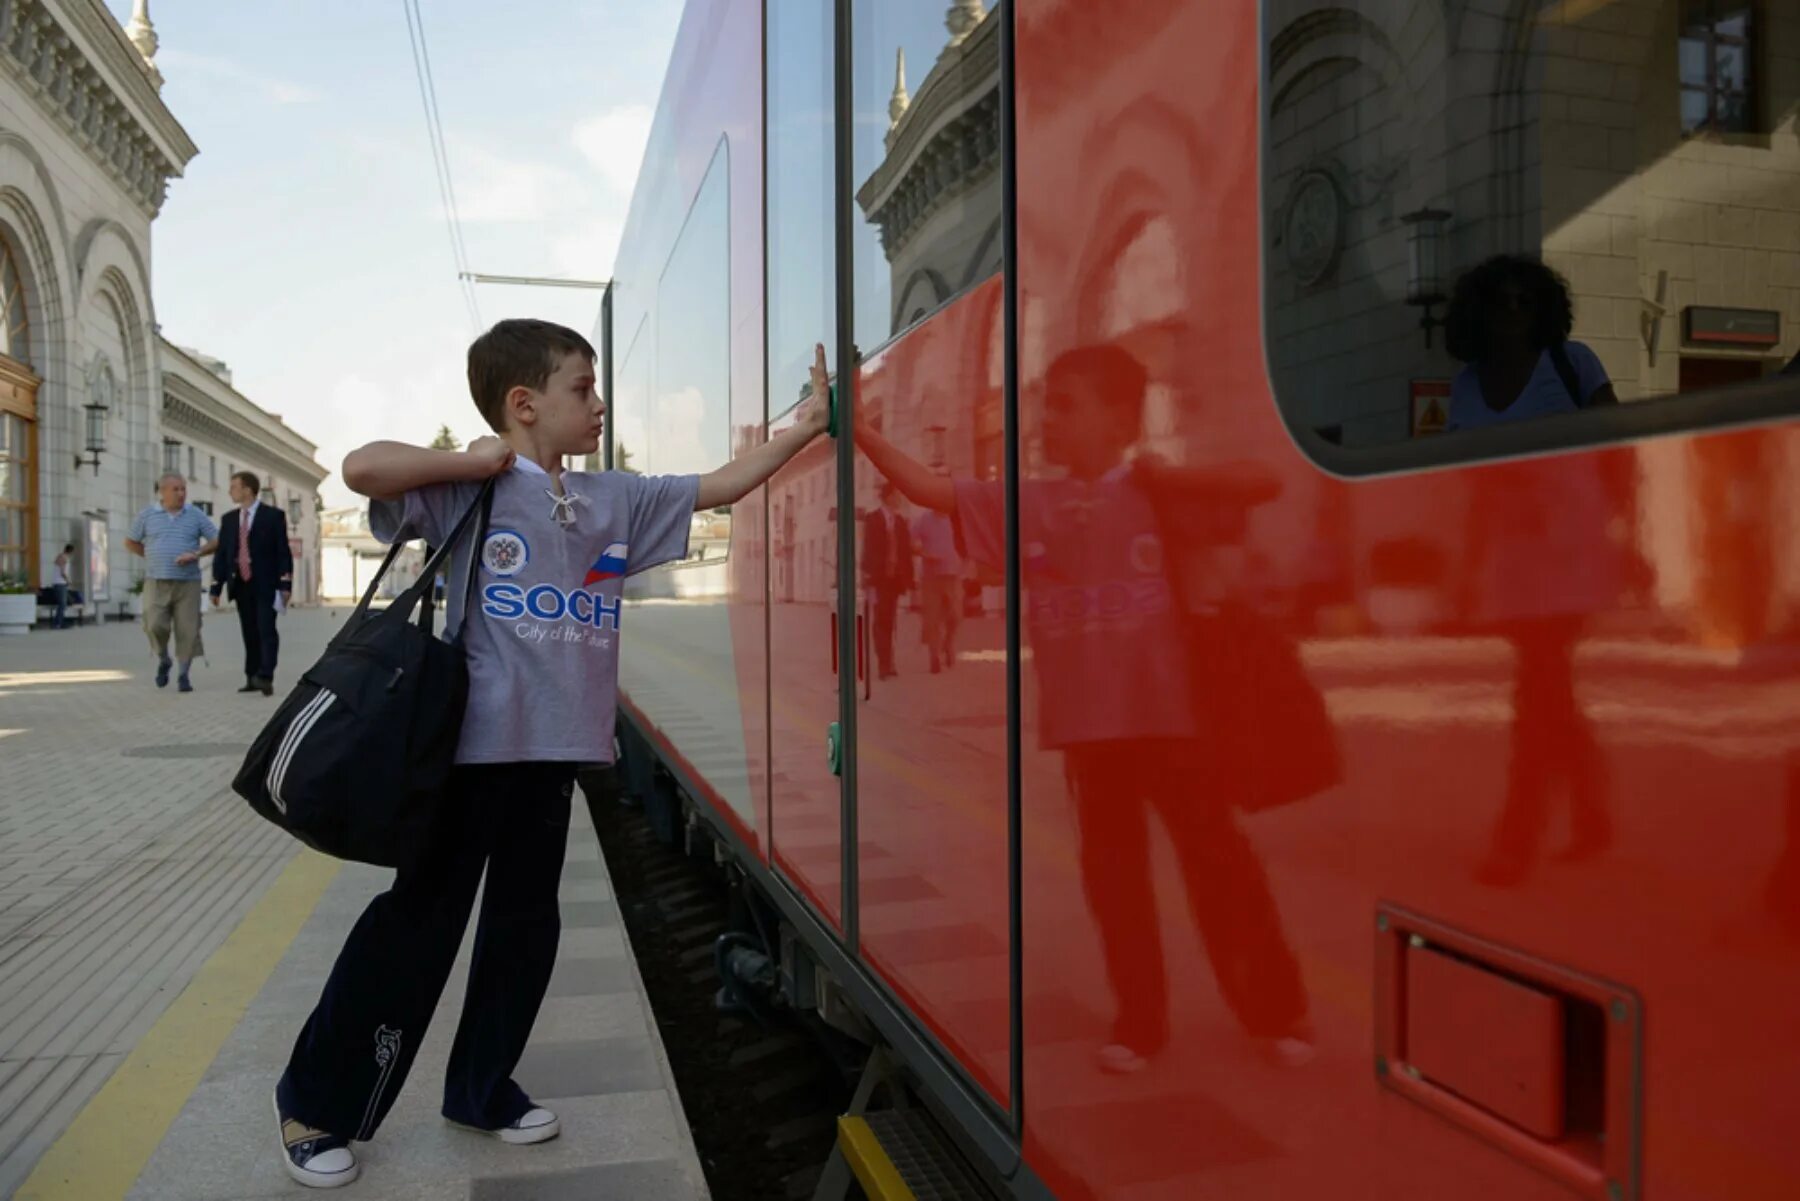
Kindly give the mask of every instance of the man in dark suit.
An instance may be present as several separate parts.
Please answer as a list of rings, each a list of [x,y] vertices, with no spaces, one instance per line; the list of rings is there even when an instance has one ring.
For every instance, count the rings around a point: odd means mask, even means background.
[[[899,510],[899,492],[893,483],[884,480],[880,488],[881,505],[864,518],[862,556],[862,578],[865,591],[871,594],[873,602],[873,629],[879,677],[886,680],[896,674],[894,662],[894,636],[899,599],[913,587],[914,579],[912,537],[906,520]]]
[[[276,625],[277,604],[284,608],[292,588],[292,558],[284,511],[259,502],[260,484],[255,474],[245,471],[231,476],[229,492],[237,507],[223,516],[213,566],[212,600],[215,607],[220,605],[221,591],[226,591],[237,607],[246,653],[246,685],[238,691],[272,695],[279,643]]]

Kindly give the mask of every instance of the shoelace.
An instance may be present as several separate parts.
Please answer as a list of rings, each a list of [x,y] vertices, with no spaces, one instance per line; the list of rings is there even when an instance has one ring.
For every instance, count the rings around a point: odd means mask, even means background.
[[[552,500],[553,508],[551,514],[552,519],[566,529],[575,525],[577,521],[576,505],[585,504],[585,498],[573,492],[567,492],[560,496],[550,489],[545,489],[545,494]]]

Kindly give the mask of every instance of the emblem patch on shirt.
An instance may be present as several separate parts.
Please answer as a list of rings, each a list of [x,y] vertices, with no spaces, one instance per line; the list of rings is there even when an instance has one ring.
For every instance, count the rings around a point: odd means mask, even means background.
[[[509,530],[490,531],[482,550],[482,564],[490,574],[502,577],[516,576],[528,564],[530,555],[528,543],[520,534]]]
[[[1130,549],[1130,558],[1133,568],[1142,575],[1160,575],[1163,569],[1163,557],[1160,539],[1154,534],[1142,533],[1134,537]]]
[[[628,544],[621,542],[614,542],[607,546],[585,576],[582,587],[587,587],[599,582],[621,578],[626,574],[628,558]]]

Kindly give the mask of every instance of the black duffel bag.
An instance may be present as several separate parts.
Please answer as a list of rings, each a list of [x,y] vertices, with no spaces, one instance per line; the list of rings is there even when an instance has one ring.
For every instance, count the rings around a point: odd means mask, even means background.
[[[494,485],[490,480],[425,567],[418,581],[384,610],[371,611],[371,602],[402,546],[397,540],[354,612],[254,741],[232,785],[257,813],[321,852],[338,858],[398,868],[425,846],[456,751],[469,687],[463,637],[472,596],[466,596],[463,626],[447,641],[434,636],[430,592],[439,569],[473,524],[472,557],[485,539]],[[467,577],[472,595],[476,570]]]

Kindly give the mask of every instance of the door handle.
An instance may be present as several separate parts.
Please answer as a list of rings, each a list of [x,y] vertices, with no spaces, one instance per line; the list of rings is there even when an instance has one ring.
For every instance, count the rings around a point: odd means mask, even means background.
[[[834,777],[842,777],[842,730],[839,722],[831,722],[827,729],[827,757],[829,770]]]

